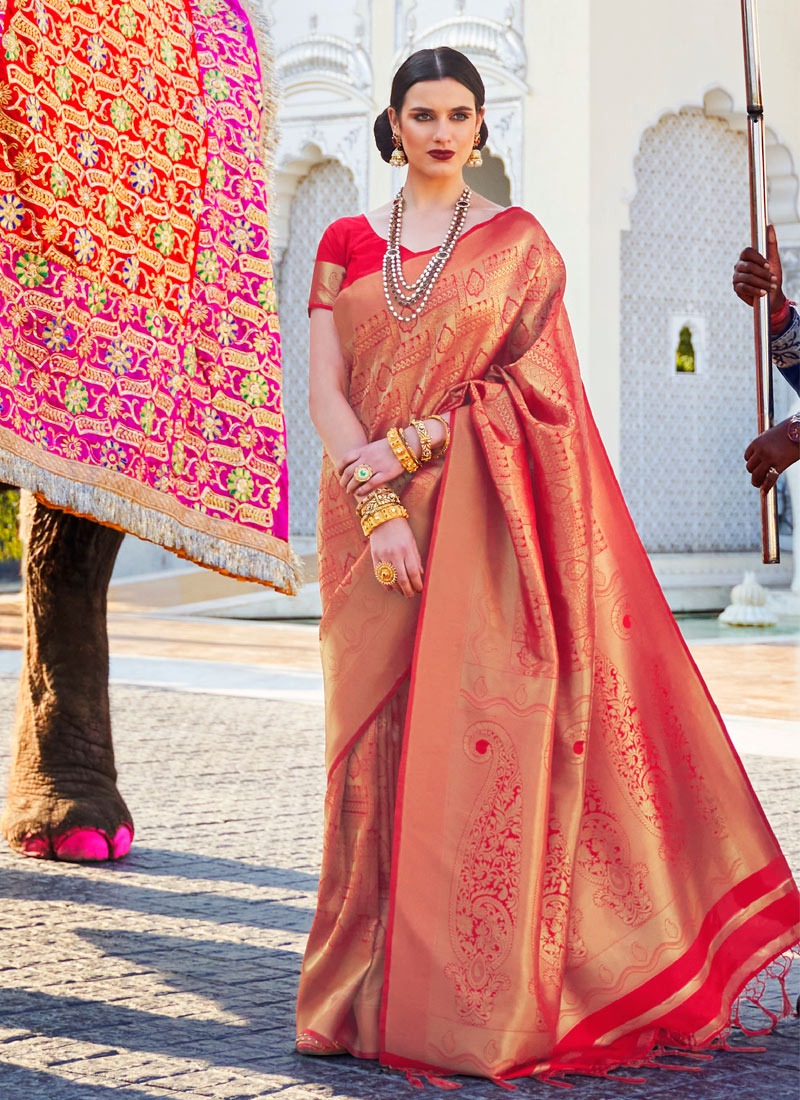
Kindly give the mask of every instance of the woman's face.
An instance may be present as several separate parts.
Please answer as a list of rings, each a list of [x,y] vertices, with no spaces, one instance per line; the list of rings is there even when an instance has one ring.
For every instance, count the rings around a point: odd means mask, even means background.
[[[475,98],[470,90],[452,78],[420,82],[411,86],[407,92],[399,116],[390,106],[389,119],[394,132],[400,136],[410,167],[427,175],[441,176],[460,173],[472,149],[484,115],[484,108],[476,109]]]

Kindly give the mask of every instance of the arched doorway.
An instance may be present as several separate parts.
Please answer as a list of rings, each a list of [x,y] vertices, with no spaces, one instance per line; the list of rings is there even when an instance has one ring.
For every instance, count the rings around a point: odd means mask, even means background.
[[[636,193],[630,207],[630,229],[621,236],[621,482],[642,539],[650,552],[717,552],[751,550],[759,545],[759,505],[741,456],[755,429],[751,315],[731,293],[731,271],[736,258],[749,239],[746,138],[698,107],[666,116],[644,134],[635,163]]]
[[[277,282],[282,345],[284,406],[287,426],[290,487],[290,528],[293,536],[313,536],[316,530],[317,499],[322,448],[308,413],[308,330],[307,301],[316,249],[324,229],[337,218],[358,213],[359,205],[355,183],[351,172],[339,162],[329,159],[314,165],[298,185],[290,207],[288,243],[279,266]]]

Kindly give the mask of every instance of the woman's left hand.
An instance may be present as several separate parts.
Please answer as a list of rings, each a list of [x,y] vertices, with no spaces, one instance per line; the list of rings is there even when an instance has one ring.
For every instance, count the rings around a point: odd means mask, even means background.
[[[350,494],[361,498],[376,488],[399,477],[403,472],[402,466],[392,451],[388,441],[384,438],[365,445],[358,449],[347,453],[342,459],[337,468],[340,484]],[[357,481],[354,475],[357,469],[365,464],[373,470],[372,476],[365,482]]]

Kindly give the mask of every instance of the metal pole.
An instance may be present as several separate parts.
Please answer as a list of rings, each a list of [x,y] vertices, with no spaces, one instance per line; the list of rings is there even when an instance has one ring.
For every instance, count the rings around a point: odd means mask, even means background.
[[[751,245],[763,256],[767,256],[767,191],[765,137],[761,83],[761,71],[756,0],[741,0],[745,64],[749,151]],[[758,434],[762,433],[773,425],[774,419],[769,317],[769,295],[756,298],[753,309],[756,365],[756,387]],[[768,491],[761,493],[761,525],[762,559],[766,565],[780,562],[778,527],[777,491],[774,484]]]

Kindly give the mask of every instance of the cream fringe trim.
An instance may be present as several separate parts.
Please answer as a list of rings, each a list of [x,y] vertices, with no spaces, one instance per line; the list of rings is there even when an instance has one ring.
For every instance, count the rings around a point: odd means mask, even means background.
[[[288,543],[268,534],[251,533],[263,542],[263,548],[248,546],[217,537],[184,525],[174,516],[148,509],[105,489],[76,482],[40,468],[6,451],[0,451],[0,480],[31,492],[45,504],[126,532],[165,548],[200,565],[242,580],[257,581],[288,595],[296,595],[301,582],[302,564]]]

